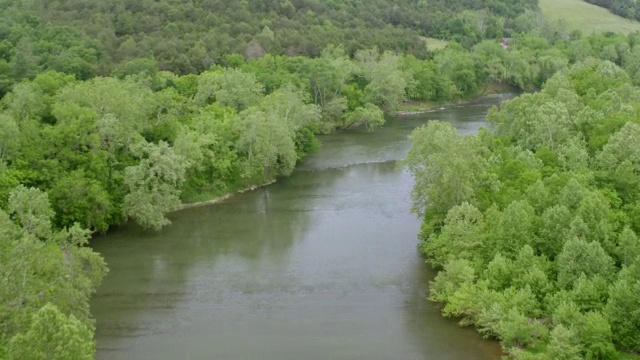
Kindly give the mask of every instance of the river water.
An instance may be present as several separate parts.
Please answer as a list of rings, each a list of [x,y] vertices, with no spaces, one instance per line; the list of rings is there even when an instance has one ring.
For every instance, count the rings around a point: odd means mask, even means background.
[[[414,181],[408,173],[398,168],[397,161],[404,158],[410,146],[407,137],[412,129],[434,118],[448,121],[462,132],[474,132],[482,125],[487,109],[511,96],[491,95],[467,104],[425,114],[389,119],[385,127],[373,133],[347,132],[322,137],[323,148],[299,165],[292,176],[267,187],[235,196],[221,203],[181,211],[170,215],[172,225],[159,232],[145,232],[134,226],[128,226],[93,240],[92,245],[108,262],[110,271],[92,302],[92,312],[97,320],[97,359],[256,359],[265,360],[310,359],[456,359],[491,360],[500,358],[499,345],[483,339],[472,329],[459,328],[453,320],[442,318],[437,305],[426,301],[428,282],[435,276],[418,254],[416,241],[421,222],[411,212],[409,194]]]

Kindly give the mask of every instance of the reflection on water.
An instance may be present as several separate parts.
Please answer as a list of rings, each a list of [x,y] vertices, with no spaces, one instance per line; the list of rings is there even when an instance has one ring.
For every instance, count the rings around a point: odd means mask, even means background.
[[[501,97],[489,97],[465,106],[419,116],[392,118],[384,129],[370,134],[355,132],[334,134],[323,138],[324,149],[305,161],[292,176],[267,187],[233,197],[220,204],[172,213],[172,225],[158,233],[144,232],[132,225],[95,240],[92,245],[105,256],[111,270],[92,302],[92,310],[97,320],[98,358],[111,359],[498,359],[500,351],[495,343],[484,341],[471,329],[460,329],[451,321],[441,317],[437,306],[425,300],[427,283],[434,276],[415,251],[420,223],[409,211],[412,180],[409,174],[398,169],[397,161],[405,156],[410,146],[406,138],[412,129],[435,117],[449,121],[463,132],[477,131],[488,107],[501,101]]]

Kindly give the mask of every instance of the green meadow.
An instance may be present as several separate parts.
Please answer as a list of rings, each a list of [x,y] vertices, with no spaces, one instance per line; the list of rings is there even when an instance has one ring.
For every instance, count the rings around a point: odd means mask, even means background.
[[[436,50],[445,48],[447,46],[448,42],[447,40],[443,40],[435,38],[427,37],[429,38],[424,38],[422,39],[426,42],[428,50]]]
[[[597,32],[604,32],[609,31],[618,32],[626,34],[636,31],[640,31],[640,22],[629,20],[611,13],[607,9],[594,5],[588,3],[582,0],[539,0],[539,5],[544,15],[551,21],[560,21],[565,22],[568,32],[577,29],[582,31],[585,35]]]

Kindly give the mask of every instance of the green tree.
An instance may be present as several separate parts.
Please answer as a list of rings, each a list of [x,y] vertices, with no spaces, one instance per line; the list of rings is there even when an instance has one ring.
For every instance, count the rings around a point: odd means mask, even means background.
[[[637,275],[637,264],[620,272],[619,279],[609,288],[609,298],[604,313],[611,326],[613,333],[613,339],[617,347],[621,349],[636,351],[640,350],[640,340],[637,335],[640,331],[640,312],[637,306],[637,299],[640,298],[640,287]]]
[[[474,255],[482,249],[483,239],[481,232],[483,229],[483,214],[471,204],[465,202],[460,205],[454,207],[447,213],[442,230],[439,234],[431,236],[421,245],[421,249],[428,257],[430,264],[437,267],[442,267],[450,261],[456,258],[474,261]]]
[[[542,226],[539,231],[541,236],[540,241],[539,248],[543,253],[552,258],[554,258],[561,252],[563,244],[569,237],[570,224],[572,220],[572,214],[565,206],[557,205],[546,209],[542,215]]]
[[[99,181],[87,177],[84,171],[75,171],[60,179],[52,188],[49,192],[53,205],[57,219],[57,223],[63,226],[71,226],[76,222],[80,223],[84,228],[100,231],[105,231],[109,228],[111,209],[111,201],[109,195]]]
[[[14,71],[13,75],[15,80],[17,82],[23,79],[33,79],[41,69],[39,65],[40,59],[34,52],[33,41],[27,37],[22,37],[14,49],[15,54],[13,58],[12,65]]]
[[[232,109],[211,105],[205,110],[194,116],[188,125],[181,128],[176,137],[173,148],[176,153],[182,156],[188,161],[189,167],[187,171],[184,189],[182,193],[183,200],[190,201],[196,201],[205,196],[216,196],[229,190],[229,187],[234,186],[240,161],[235,148],[235,143],[238,136],[233,127],[233,118],[236,114]]]
[[[582,359],[581,353],[582,349],[579,342],[577,334],[572,330],[565,327],[565,326],[561,324],[554,327],[550,334],[550,340],[547,352],[549,360],[578,360]]]
[[[262,181],[269,180],[281,175],[288,175],[292,172],[297,161],[302,155],[315,147],[314,139],[310,130],[316,128],[321,118],[320,108],[315,105],[305,104],[303,93],[294,86],[289,84],[264,98],[260,104],[240,113],[234,120],[234,127],[239,135],[236,145],[240,152],[246,156],[248,167],[244,175],[250,177],[261,176]]]
[[[601,276],[605,279],[611,279],[614,272],[614,264],[612,259],[602,248],[598,242],[587,242],[581,239],[574,238],[569,240],[565,243],[561,252],[558,256],[557,262],[558,270],[558,285],[566,289],[572,287],[582,274],[588,277],[595,276]]]
[[[430,288],[431,290],[429,298],[430,300],[438,302],[444,302],[458,290],[464,286],[473,283],[476,277],[474,270],[470,263],[466,260],[460,259],[455,259],[445,265],[443,271],[439,272],[431,284]]]
[[[236,69],[225,69],[221,71],[211,72],[207,72],[201,75],[198,84],[198,91],[195,97],[196,102],[201,105],[209,104],[213,98],[219,105],[232,107],[239,111],[244,110],[253,105],[257,104],[263,96],[264,90],[263,86],[259,83],[255,75]]]
[[[579,308],[576,304],[571,301],[564,301],[555,306],[552,315],[552,324],[555,326],[562,325],[566,328],[576,328],[580,326],[583,316]]]
[[[138,165],[126,167],[124,182],[127,192],[124,198],[123,211],[125,215],[133,219],[143,227],[158,230],[171,222],[164,215],[180,206],[180,191],[188,164],[183,156],[177,155],[167,143],[161,142],[157,144],[147,143],[136,144],[132,150],[141,158]]]
[[[0,294],[0,350],[3,356],[11,358],[78,358],[92,357],[93,352],[93,328],[89,313],[89,299],[106,273],[106,266],[101,257],[86,246],[91,233],[76,225],[59,230],[47,228],[53,215],[46,194],[36,189],[19,186],[10,195],[9,207],[14,219],[0,209],[0,286],[3,290]],[[55,354],[45,353],[54,350]]]
[[[16,148],[20,131],[16,122],[13,118],[5,114],[0,114],[0,164],[4,163],[7,159],[12,157],[18,149]]]
[[[238,149],[246,155],[248,163],[247,176],[255,176],[256,172],[262,174],[263,180],[270,179],[278,175],[286,175],[293,171],[297,158],[294,134],[290,126],[277,116],[255,108],[252,108],[240,114],[234,122],[234,126],[240,135],[237,144]]]
[[[494,290],[502,291],[510,287],[513,280],[514,280],[516,271],[513,261],[499,253],[498,252],[488,264],[483,274],[483,279],[487,281],[490,288]]]
[[[480,183],[480,178],[485,170],[485,163],[482,155],[484,150],[476,136],[472,135],[461,136],[450,124],[438,121],[430,121],[427,125],[414,130],[410,137],[412,147],[406,159],[405,163],[416,180],[412,195],[414,212],[423,213],[426,209],[431,209],[444,218],[444,214],[452,207],[472,200],[474,196],[474,188]]]
[[[403,71],[411,73],[415,82],[409,84],[407,91],[409,98],[416,100],[429,100],[441,102],[451,100],[450,90],[452,86],[450,79],[439,73],[437,64],[431,60],[419,60],[409,54],[402,59],[401,67]]]
[[[35,313],[32,318],[30,327],[27,332],[15,335],[10,341],[8,347],[8,359],[32,359],[36,360],[43,359],[92,359],[95,349],[92,329],[78,320],[72,315],[66,316],[58,310],[56,306],[48,303]]]
[[[618,356],[613,343],[613,334],[610,326],[606,318],[600,312],[589,312],[584,315],[583,324],[579,332],[579,336],[583,347],[585,350],[585,358],[589,360],[603,360],[614,359]]]
[[[359,107],[354,110],[347,115],[346,120],[345,128],[350,128],[358,126],[363,126],[368,131],[372,131],[376,128],[382,126],[385,122],[383,111],[373,104],[368,103],[363,107]]]
[[[640,85],[640,47],[636,46],[629,50],[624,57],[624,68],[627,72],[635,85]]]
[[[462,48],[447,47],[444,51],[437,54],[435,60],[438,65],[440,73],[450,79],[456,90],[460,95],[467,96],[473,95],[478,88],[479,82],[474,61],[472,57],[467,54]]]
[[[640,255],[640,242],[634,231],[627,227],[625,227],[619,236],[618,243],[617,254],[621,261],[623,265],[631,266],[634,262]]]
[[[12,64],[3,59],[0,59],[0,98],[10,91],[12,86],[14,82],[13,73],[14,72]]]
[[[496,228],[491,230],[488,241],[493,253],[499,252],[508,255],[516,255],[524,245],[534,245],[537,241],[534,230],[534,226],[536,219],[534,209],[525,201],[514,201],[503,211],[499,219],[498,223],[492,225]]]
[[[368,82],[364,89],[365,100],[378,106],[386,112],[390,112],[395,111],[402,101],[404,101],[406,94],[406,90],[412,80],[411,75],[402,72],[400,68],[400,57],[390,52],[385,52],[380,55],[377,49],[371,49],[364,51],[360,51],[356,53],[355,57],[360,67],[362,73]]]
[[[38,120],[47,113],[47,102],[44,94],[40,88],[30,82],[24,82],[14,86],[11,92],[5,96],[2,100],[6,107],[8,114],[16,120],[19,124],[25,120],[29,119]]]
[[[634,142],[640,138],[640,125],[628,121],[620,130],[612,136],[597,157],[598,163],[602,168],[610,171],[622,165],[624,162],[629,161],[636,172],[640,171],[640,150],[633,146]]]
[[[308,66],[303,67],[305,75],[309,78],[309,82],[313,93],[314,104],[324,107],[341,94],[343,88],[347,82],[357,71],[357,67],[347,56],[342,46],[329,46],[322,50],[322,57],[308,62]]]
[[[9,198],[9,205],[8,207],[9,213],[13,215],[24,231],[41,239],[47,239],[51,234],[51,219],[54,213],[50,206],[49,200],[46,194],[35,188],[30,188],[20,185],[12,192]]]
[[[142,122],[153,109],[153,105],[149,100],[151,91],[131,80],[120,80],[112,78],[96,78],[86,82],[82,82],[66,87],[60,91],[56,100],[56,104],[76,104],[80,106],[89,108],[96,112],[99,117],[111,114],[124,121],[131,122],[135,124]]]
[[[532,345],[540,337],[546,336],[547,330],[539,321],[533,320],[521,313],[516,308],[512,308],[500,320],[497,327],[497,332],[502,340],[502,344],[508,349],[514,347],[523,347]]]

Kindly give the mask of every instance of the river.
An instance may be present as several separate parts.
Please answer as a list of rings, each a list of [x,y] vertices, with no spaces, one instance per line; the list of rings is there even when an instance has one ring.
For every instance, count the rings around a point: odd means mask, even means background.
[[[418,254],[416,237],[421,223],[409,210],[413,180],[406,171],[398,169],[397,161],[404,158],[410,146],[407,137],[411,130],[431,119],[447,120],[462,132],[474,132],[483,124],[486,111],[511,95],[490,95],[467,104],[425,114],[390,118],[386,126],[372,133],[342,132],[322,137],[323,149],[305,160],[290,177],[269,186],[235,196],[218,204],[193,208],[171,214],[172,225],[159,232],[145,232],[131,225],[94,239],[91,244],[107,261],[110,271],[90,304],[96,320],[97,359],[257,359],[261,360],[388,359],[448,359],[495,360],[501,356],[497,343],[482,339],[472,328],[459,328],[453,320],[442,318],[437,305],[426,301],[428,282],[435,276]]]

